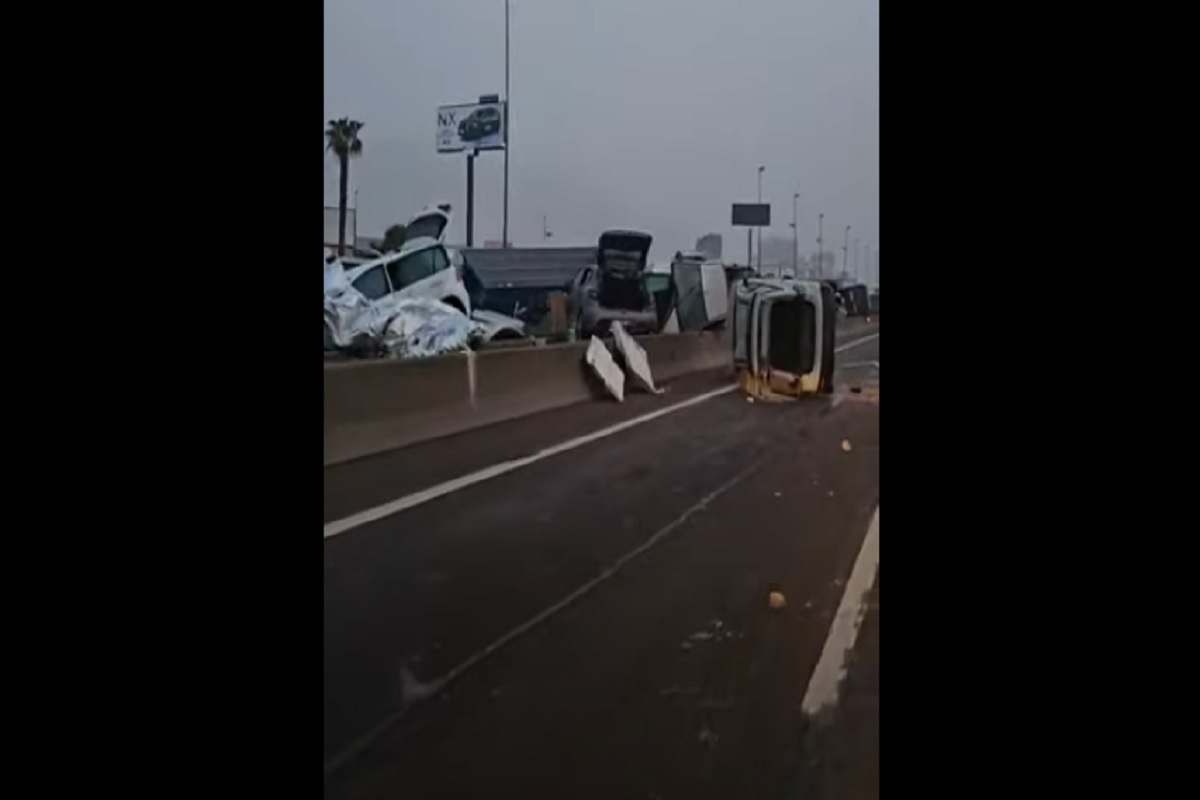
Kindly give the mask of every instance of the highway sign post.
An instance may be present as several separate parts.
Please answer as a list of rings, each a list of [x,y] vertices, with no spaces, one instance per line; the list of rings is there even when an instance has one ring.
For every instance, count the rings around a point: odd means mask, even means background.
[[[478,103],[439,106],[437,112],[436,147],[439,153],[467,152],[467,221],[466,242],[468,247],[473,246],[474,160],[481,150],[504,150],[506,146],[506,107],[497,94],[480,96]]]
[[[744,226],[748,228],[747,232],[748,242],[747,267],[751,267],[752,251],[752,228],[770,225],[770,203],[733,203],[732,208],[732,226]]]

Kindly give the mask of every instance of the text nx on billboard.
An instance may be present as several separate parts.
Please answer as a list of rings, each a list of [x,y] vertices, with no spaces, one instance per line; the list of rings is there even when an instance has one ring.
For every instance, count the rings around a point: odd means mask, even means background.
[[[505,145],[505,132],[504,127],[505,115],[503,102],[440,106],[437,111],[437,128],[436,143],[438,152],[457,152],[469,149],[503,149]]]

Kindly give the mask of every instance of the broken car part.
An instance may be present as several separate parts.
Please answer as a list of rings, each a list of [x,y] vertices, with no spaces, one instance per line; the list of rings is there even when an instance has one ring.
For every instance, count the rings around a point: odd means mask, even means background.
[[[727,286],[725,271],[720,261],[705,260],[701,253],[677,252],[672,262],[672,280],[676,290],[676,304],[679,328],[684,331],[703,330],[724,323],[728,308]]]
[[[611,330],[617,351],[621,356],[626,369],[639,385],[654,394],[661,394],[663,390],[656,388],[653,379],[645,350],[638,344],[634,337],[627,332],[619,321],[614,321],[611,325]]]
[[[623,402],[625,375],[621,369],[616,363],[608,349],[598,337],[592,336],[585,354],[585,361],[602,381],[605,387],[619,402]]]

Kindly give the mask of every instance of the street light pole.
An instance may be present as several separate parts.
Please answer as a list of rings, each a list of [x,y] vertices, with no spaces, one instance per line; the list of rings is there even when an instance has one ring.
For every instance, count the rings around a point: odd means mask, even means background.
[[[860,237],[855,237],[855,250],[854,271],[854,277],[857,283],[859,276],[859,261]]]
[[[818,228],[818,235],[817,239],[818,247],[818,266],[817,277],[819,278],[823,277],[823,240],[822,236],[823,220],[823,212],[819,213]]]
[[[761,245],[761,226],[758,226],[757,239],[758,252],[757,257],[757,269],[760,274],[762,268]],[[762,200],[762,176],[766,166],[758,166],[758,202],[761,206]]]
[[[851,226],[847,224],[844,231],[843,261],[843,273],[848,273],[847,252],[848,254],[848,236]]]
[[[797,215],[797,203],[799,194],[794,192],[793,199],[793,219],[791,225],[793,232],[793,277],[798,279],[798,238]]]
[[[509,110],[511,102],[509,78],[509,0],[505,0],[505,93],[504,116],[504,136],[505,140],[504,157],[503,218],[502,247],[509,247],[508,232],[509,167],[509,154],[511,146],[511,140],[509,128],[510,115]]]

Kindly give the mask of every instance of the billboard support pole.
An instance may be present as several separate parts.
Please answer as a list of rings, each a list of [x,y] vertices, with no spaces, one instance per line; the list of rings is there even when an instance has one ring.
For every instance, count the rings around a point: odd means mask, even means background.
[[[509,152],[510,144],[509,121],[509,108],[511,101],[509,79],[509,0],[505,0],[505,79],[504,128],[505,150],[504,155],[503,218],[502,245],[505,249],[509,246],[508,233],[509,166]]]
[[[467,203],[466,241],[467,247],[473,247],[473,224],[474,184],[474,160],[476,153],[470,150],[467,154]]]
[[[749,268],[753,265],[752,258],[752,228],[748,227],[747,230],[747,267]]]

